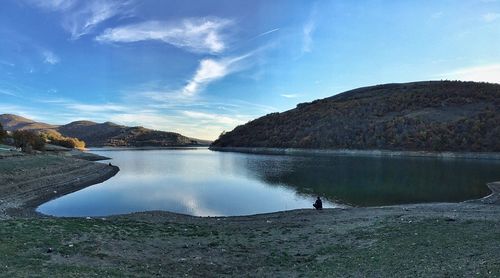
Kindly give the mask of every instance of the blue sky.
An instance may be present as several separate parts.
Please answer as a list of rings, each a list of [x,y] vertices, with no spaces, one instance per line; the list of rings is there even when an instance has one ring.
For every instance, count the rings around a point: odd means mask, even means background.
[[[0,113],[14,113],[41,121],[58,124],[84,119],[101,122],[110,121],[127,125],[139,125],[205,139],[215,139],[222,132],[268,113],[285,111],[300,103],[330,96],[356,87],[393,82],[448,79],[500,82],[500,0],[446,0],[292,1],[261,1],[233,0],[229,1],[75,0],[7,0],[0,2]]]

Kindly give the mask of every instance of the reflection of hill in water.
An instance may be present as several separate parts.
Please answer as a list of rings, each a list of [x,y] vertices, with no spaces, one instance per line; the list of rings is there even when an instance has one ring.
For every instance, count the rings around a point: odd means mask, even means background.
[[[322,196],[331,201],[360,206],[369,206],[429,202],[454,202],[486,196],[489,192],[485,184],[495,180],[500,180],[500,163],[489,161],[444,160],[415,158],[382,158],[360,157],[274,157],[270,156],[266,160],[248,158],[245,167],[251,174],[269,184],[293,187],[300,194]]]

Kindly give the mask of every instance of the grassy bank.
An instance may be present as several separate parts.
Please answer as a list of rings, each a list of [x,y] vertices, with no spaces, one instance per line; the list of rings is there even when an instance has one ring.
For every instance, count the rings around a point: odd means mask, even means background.
[[[437,205],[404,208],[394,207],[367,209],[327,210],[320,212],[309,210],[301,210],[245,217],[215,218],[200,218],[156,212],[129,215],[104,219],[52,218],[21,219],[0,221],[0,265],[2,275],[21,277],[38,275],[56,277],[103,275],[115,277],[130,276],[200,276],[204,277],[237,276],[271,276],[276,277],[319,276],[382,276],[386,277],[419,276],[423,277],[436,276],[500,276],[500,213],[497,206],[469,205],[456,213],[456,205]],[[54,251],[46,253],[50,247]]]

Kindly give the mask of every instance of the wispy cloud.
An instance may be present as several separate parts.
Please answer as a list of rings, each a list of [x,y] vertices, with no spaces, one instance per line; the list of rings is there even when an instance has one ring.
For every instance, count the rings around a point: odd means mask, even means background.
[[[261,33],[254,37],[255,38],[256,38],[270,34],[276,32],[280,30],[280,28],[277,28]]]
[[[313,42],[312,35],[315,29],[315,23],[311,18],[303,27],[303,40],[302,51],[307,53],[312,51]]]
[[[492,22],[498,20],[496,19],[500,19],[500,13],[495,13],[491,12],[489,13],[483,14],[481,18],[482,18],[483,21],[488,22]]]
[[[27,2],[38,7],[46,10],[57,11],[62,11],[67,10],[74,6],[75,5],[77,1],[75,0],[27,0]]]
[[[67,99],[63,98],[41,98],[43,99],[39,99],[38,102],[50,104],[64,104],[71,103],[71,101]]]
[[[43,50],[42,53],[44,63],[50,64],[53,65],[59,63],[60,61],[59,57],[52,52],[53,51],[47,50]]]
[[[229,74],[239,70],[240,68],[238,63],[247,58],[253,54],[246,54],[234,58],[218,60],[210,59],[205,59],[201,61],[196,72],[190,81],[183,87],[182,91],[182,95],[191,96],[196,94],[202,89],[212,82],[222,78]]]
[[[182,94],[189,96],[196,94],[202,87],[210,83],[227,75],[228,73],[228,67],[226,63],[218,61],[211,59],[205,59],[201,61],[199,66],[194,76],[182,90]]]
[[[297,98],[301,96],[300,94],[281,94],[282,97],[289,98]]]
[[[132,126],[146,126],[144,127],[160,130],[171,131],[173,127],[172,124],[176,122],[176,119],[174,119],[169,116],[153,112],[144,113],[144,112],[137,113],[137,112],[127,113],[121,113],[110,116],[110,121],[121,124]]]
[[[245,123],[249,120],[247,117],[235,115],[230,116],[218,114],[201,112],[195,111],[183,111],[183,115],[190,118],[197,120],[204,120],[208,122],[213,124],[213,123],[233,126]]]
[[[191,114],[192,118],[183,113],[166,114],[158,111],[152,111],[148,112],[133,112],[116,114],[109,116],[109,120],[116,123],[131,126],[142,126],[153,129],[173,132],[177,132],[186,136],[205,139],[215,139],[224,130],[232,129],[234,126],[230,124],[222,124],[218,122],[214,122],[200,115],[195,114]],[[215,115],[206,114],[209,118]]]
[[[242,70],[248,67],[251,62],[247,62],[248,58],[252,56],[254,52],[249,53],[236,57],[217,59],[208,58],[201,60],[196,70],[193,75],[182,88],[175,90],[162,90],[155,89],[151,90],[147,89],[140,93],[140,95],[146,97],[159,101],[164,101],[180,103],[185,102],[190,102],[204,89],[211,83],[221,79],[228,75]]]
[[[15,67],[15,64],[7,61],[4,61],[0,60],[0,65],[3,65],[11,67]]]
[[[131,1],[105,0],[87,0],[83,1],[71,0],[27,0],[27,2],[39,8],[50,11],[61,13],[63,18],[62,23],[63,28],[70,33],[73,40],[78,39],[82,36],[93,32],[99,24],[118,15],[126,15],[131,13]]]
[[[231,20],[218,18],[192,18],[174,22],[154,21],[150,21],[107,29],[95,39],[101,42],[119,42],[123,43],[153,40],[161,41],[179,48],[198,53],[221,53],[226,47],[222,31],[233,23]]]
[[[110,113],[111,112],[121,112],[130,110],[131,109],[126,107],[114,104],[103,104],[95,105],[76,103],[70,103],[65,106],[69,109],[74,110],[85,113],[106,112]]]
[[[61,97],[45,97],[37,100],[37,102],[49,105],[54,105],[62,108],[66,111],[70,111],[70,114],[75,115],[92,116],[98,114],[103,114],[108,115],[116,113],[126,112],[134,109],[126,105],[119,104],[113,103],[102,103],[96,104],[79,102],[72,99]]]
[[[125,1],[112,1],[101,0],[97,1],[85,1],[83,7],[76,10],[66,17],[63,23],[64,28],[70,32],[73,39],[77,39],[91,32],[101,23],[113,17],[130,12],[129,8],[129,2]]]
[[[487,65],[471,67],[464,68],[449,72],[439,75],[440,78],[445,79],[457,80],[470,81],[487,82],[496,83],[500,83],[500,64],[490,64],[492,65]]]
[[[249,121],[253,118],[247,115],[233,114],[229,115],[223,114],[202,112],[198,111],[183,111],[180,116],[191,126],[190,130],[195,130],[197,134],[201,134],[196,136],[201,136],[201,138],[216,139],[220,135],[222,131],[226,130],[232,130],[235,126],[243,124]]]
[[[5,113],[18,115],[29,119],[36,120],[41,120],[41,117],[39,117],[37,111],[35,111],[31,108],[24,106],[14,105],[16,104],[1,103],[0,106],[0,113]]]
[[[312,9],[310,11],[308,19],[305,22],[302,27],[301,33],[302,37],[302,54],[310,52],[313,50],[313,35],[316,28],[316,21],[318,13],[318,4],[317,2],[312,5]]]
[[[0,90],[0,94],[11,96],[17,97],[16,96],[18,95],[13,92],[9,90],[1,89]]]

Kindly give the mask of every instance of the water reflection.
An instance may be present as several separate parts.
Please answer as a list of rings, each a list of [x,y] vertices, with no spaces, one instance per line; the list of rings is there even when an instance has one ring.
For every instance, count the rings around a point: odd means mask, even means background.
[[[429,202],[457,202],[475,198],[480,198],[490,193],[485,184],[492,181],[500,180],[500,163],[496,161],[462,160],[451,160],[419,158],[343,157],[304,157],[281,160],[277,159],[269,159],[263,163],[255,159],[247,159],[244,169],[251,172],[251,175],[260,179],[271,185],[280,185],[285,184],[293,188],[300,194],[326,196],[330,201],[359,206],[369,206]]]
[[[484,183],[500,179],[499,163],[490,161],[449,161],[433,159],[403,159],[348,157],[307,157],[258,155],[212,152],[205,149],[188,150],[147,150],[95,151],[100,154],[113,158],[112,162],[122,169],[115,177],[103,183],[79,191],[42,205],[39,209],[43,213],[60,216],[91,216],[116,214],[150,210],[164,210],[201,216],[243,215],[301,208],[310,208],[317,195],[325,197],[325,207],[334,207],[341,203],[361,206],[442,201],[457,201],[484,196],[489,192]]]

